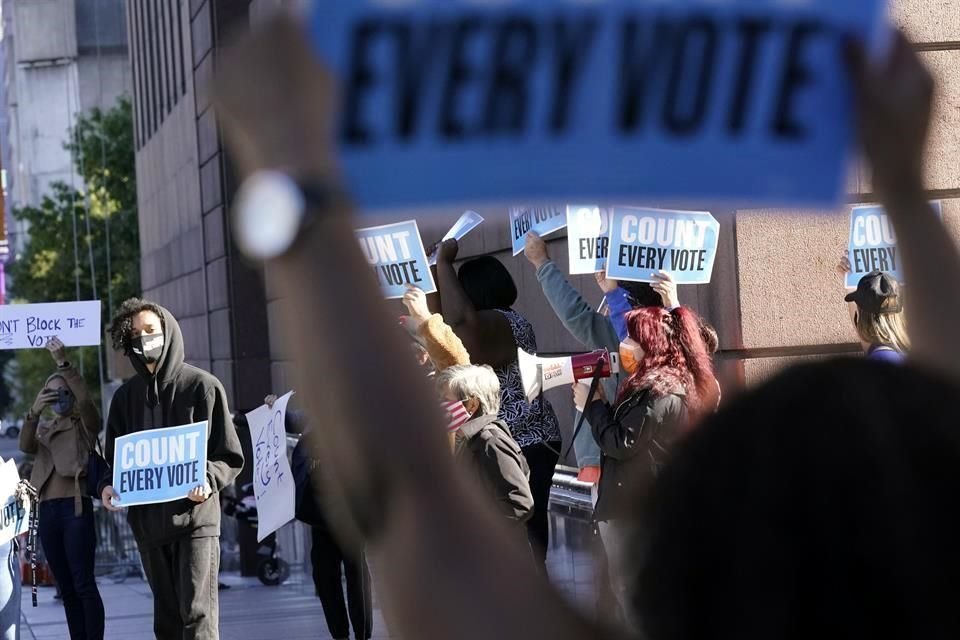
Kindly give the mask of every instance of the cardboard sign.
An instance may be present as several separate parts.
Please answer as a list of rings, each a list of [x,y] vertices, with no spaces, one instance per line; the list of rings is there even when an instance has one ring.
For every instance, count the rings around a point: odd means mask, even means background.
[[[189,425],[145,430],[116,438],[113,464],[114,474],[114,488],[120,496],[119,505],[123,507],[170,502],[186,498],[190,491],[206,483],[208,423],[204,421]]]
[[[566,226],[566,215],[562,207],[512,207],[509,211],[513,255],[518,255],[524,251],[526,234],[532,231],[539,236],[543,237]]]
[[[76,302],[5,305],[0,306],[0,350],[43,348],[51,338],[58,337],[67,347],[80,346],[95,346],[101,343],[101,303],[97,300]]]
[[[349,190],[366,210],[468,202],[541,201],[570,202],[633,197],[680,203],[727,201],[731,206],[839,204],[853,142],[850,82],[839,51],[848,34],[876,46],[886,34],[883,0],[674,0],[670,2],[538,0],[357,0],[334,2],[315,1],[310,30],[315,49],[338,78],[339,109],[334,131]]]
[[[678,284],[705,284],[710,282],[718,242],[719,224],[710,213],[622,207],[614,207],[610,229],[610,255],[607,268],[608,277],[619,280],[654,282],[653,275],[661,270],[670,273]]]
[[[592,274],[606,269],[609,247],[609,229],[610,213],[609,209],[588,205],[567,205],[567,228],[570,274]]]
[[[264,405],[247,414],[254,455],[253,464],[253,486],[258,512],[258,542],[295,518],[295,481],[288,461],[285,419],[288,404],[294,392],[291,391],[278,399],[271,407]]]
[[[416,221],[406,221],[398,223],[356,230],[356,235],[364,255],[376,273],[384,294],[388,299],[402,298],[407,289],[405,285],[410,284],[422,289],[426,294],[435,292],[436,288]]]
[[[897,248],[897,240],[893,227],[883,207],[876,205],[864,205],[851,208],[850,231],[848,248],[851,271],[847,273],[845,285],[849,289],[855,289],[862,277],[874,270],[880,270],[891,275],[902,284],[903,280],[902,266]],[[934,200],[931,204],[937,216],[942,219],[942,203]]]
[[[484,222],[484,218],[474,211],[468,211],[463,213],[441,240],[441,243],[447,240],[454,239],[458,241],[464,237],[471,231]],[[435,251],[429,257],[429,262],[430,266],[436,265],[437,259],[437,255]]]
[[[7,543],[15,537],[27,532],[29,528],[30,497],[25,495],[22,500],[17,500],[17,489],[20,479],[16,464],[11,458],[0,464],[0,504],[3,508],[0,512],[0,545]]]

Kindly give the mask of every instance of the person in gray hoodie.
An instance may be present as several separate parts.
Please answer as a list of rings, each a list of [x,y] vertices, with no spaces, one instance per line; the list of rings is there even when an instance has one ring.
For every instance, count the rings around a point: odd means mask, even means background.
[[[241,445],[234,427],[222,384],[211,374],[184,362],[184,343],[178,322],[170,312],[156,304],[135,298],[125,301],[114,318],[110,329],[113,347],[127,355],[138,374],[119,387],[110,406],[106,433],[105,452],[107,461],[112,463],[116,438],[144,430],[208,421],[206,482],[192,490],[188,497],[171,502],[130,507],[128,516],[154,597],[154,633],[159,640],[211,640],[219,638],[217,581],[220,551],[219,543],[221,511],[219,493],[233,482],[244,464]],[[124,508],[109,474],[101,483],[101,498],[106,509],[114,511]]]

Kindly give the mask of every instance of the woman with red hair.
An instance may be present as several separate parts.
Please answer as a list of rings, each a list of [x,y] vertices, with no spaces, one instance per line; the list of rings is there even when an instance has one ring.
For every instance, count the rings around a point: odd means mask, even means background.
[[[670,448],[702,415],[712,412],[716,406],[717,387],[708,353],[702,338],[696,314],[682,306],[670,311],[656,307],[642,307],[629,312],[626,317],[628,336],[620,345],[620,366],[629,376],[620,389],[616,404],[612,406],[601,393],[587,405],[588,388],[582,384],[574,385],[575,404],[584,411],[602,453],[598,498],[593,517],[602,531],[607,550],[610,578],[624,615],[632,609],[627,601],[627,565],[622,559],[627,532],[624,523],[632,521],[637,497],[647,494],[660,468],[665,464]],[[628,627],[637,628],[628,618],[622,622]]]

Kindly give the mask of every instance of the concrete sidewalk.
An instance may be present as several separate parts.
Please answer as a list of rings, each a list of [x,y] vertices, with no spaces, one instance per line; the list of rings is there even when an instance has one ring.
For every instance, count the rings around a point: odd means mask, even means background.
[[[222,639],[245,640],[279,638],[286,640],[323,640],[330,639],[319,601],[313,594],[312,581],[305,582],[303,574],[294,575],[283,586],[265,587],[255,578],[245,578],[224,573],[220,580],[232,587],[220,592],[220,627]],[[106,640],[153,640],[152,623],[152,599],[147,583],[132,577],[121,584],[103,578],[99,583],[106,610]],[[55,590],[49,587],[40,589],[38,609],[31,607],[30,587],[24,586],[22,602],[23,624],[20,635],[23,640],[61,640],[69,638],[61,602],[54,599]],[[390,638],[377,608],[374,625],[374,638],[380,640]]]
[[[286,583],[278,587],[267,587],[254,578],[244,578],[234,573],[221,573],[220,580],[232,588],[220,592],[220,637],[226,640],[330,640],[319,599],[315,597],[312,579],[298,566]],[[596,615],[597,594],[594,576],[596,568],[590,550],[590,526],[583,522],[553,513],[551,520],[551,547],[547,561],[548,572],[554,587],[571,602],[581,607],[587,615]],[[106,640],[152,640],[152,598],[148,585],[138,577],[119,582],[105,576],[98,581],[106,612]],[[54,599],[55,590],[51,586],[39,590],[39,606],[35,609],[31,606],[30,587],[23,585],[21,639],[65,640],[69,637],[61,602]],[[390,639],[374,591],[374,640]],[[376,566],[372,564],[371,571],[376,576]]]

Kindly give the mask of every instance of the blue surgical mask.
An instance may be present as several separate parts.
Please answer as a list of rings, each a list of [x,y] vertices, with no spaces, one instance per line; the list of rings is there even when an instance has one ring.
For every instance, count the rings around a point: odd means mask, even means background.
[[[63,416],[69,415],[72,412],[75,405],[75,398],[72,392],[66,388],[60,388],[58,391],[58,399],[51,407],[54,412],[58,415]]]

